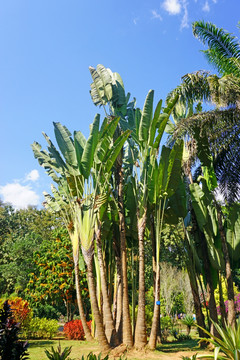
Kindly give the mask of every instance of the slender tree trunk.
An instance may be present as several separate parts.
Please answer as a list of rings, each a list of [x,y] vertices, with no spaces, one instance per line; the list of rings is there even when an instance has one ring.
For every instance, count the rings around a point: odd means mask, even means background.
[[[132,289],[132,327],[133,339],[135,335],[135,327],[136,323],[135,318],[136,298],[136,275],[134,271],[135,266],[133,265],[135,264],[134,257],[134,249],[132,244],[131,259],[131,271]]]
[[[99,343],[103,350],[109,350],[110,348],[107,338],[105,334],[103,323],[103,320],[99,310],[96,292],[96,287],[94,279],[93,266],[93,256],[91,255],[87,259],[85,255],[85,259],[87,266],[87,270],[89,289],[91,304],[94,318],[96,326],[96,331]]]
[[[119,341],[122,342],[122,285],[121,264],[121,260],[119,256],[120,250],[115,245],[115,251],[116,271],[116,276],[114,290],[113,312],[113,319],[115,323],[115,326]]]
[[[154,217],[152,213],[150,216],[150,228],[152,244],[152,259],[153,277],[153,287],[154,295],[155,297],[156,289],[155,290],[156,283],[156,272],[157,264],[156,266],[157,261],[156,256],[156,235],[155,228]],[[161,305],[159,315],[157,329],[157,342],[160,343],[161,343],[161,325],[160,321]],[[159,277],[159,290],[160,288],[160,275]],[[160,294],[159,296],[159,301],[160,299]],[[155,301],[154,299],[154,303],[155,305]]]
[[[124,341],[123,340],[123,311],[122,307],[123,301],[123,292],[121,276],[117,275],[117,305],[116,324],[116,329],[120,342]]]
[[[231,268],[230,259],[227,244],[225,233],[222,223],[222,214],[221,210],[220,205],[216,203],[218,222],[221,239],[222,244],[222,248],[225,262],[225,270],[227,282],[228,298],[228,324],[233,327],[235,326],[236,318],[235,308],[234,301],[234,292],[232,275]]]
[[[108,292],[106,276],[106,271],[103,259],[102,249],[101,242],[101,225],[100,225],[97,231],[96,235],[96,239],[98,258],[100,270],[101,284],[103,303],[103,313],[104,317],[105,331],[108,341],[109,342],[111,346],[115,346],[119,345],[119,341],[117,337],[116,330],[114,326],[109,297]]]
[[[206,313],[208,325],[209,330],[210,329],[211,323],[209,315],[209,307],[208,309],[207,304],[205,294],[204,288],[202,282],[202,280],[199,274],[197,277],[202,293],[203,298],[203,302],[206,309]]]
[[[157,268],[156,261],[156,236],[155,231],[154,218],[153,214],[150,214],[150,228],[152,244],[152,260],[153,278],[153,286],[154,294],[155,294],[156,276],[156,266]]]
[[[116,329],[120,343],[122,343],[123,339],[123,329],[122,312],[122,281],[118,279],[117,286],[117,305],[116,322]]]
[[[86,340],[91,341],[93,340],[90,330],[87,324],[86,318],[83,306],[81,293],[79,275],[79,265],[77,261],[75,264],[74,270],[75,268],[75,281],[77,300],[79,312],[83,327],[86,339]]]
[[[121,254],[122,286],[122,317],[123,339],[123,343],[130,348],[133,346],[133,339],[131,325],[131,320],[129,308],[128,286],[127,271],[127,258],[126,239],[125,218],[124,214],[123,195],[123,173],[122,164],[118,164],[118,195],[119,217],[119,226],[121,249]]]
[[[204,316],[202,312],[201,303],[199,294],[197,281],[195,271],[193,264],[187,264],[187,270],[189,278],[192,294],[193,295],[194,307],[196,315],[197,324],[203,328],[205,328]],[[201,337],[205,337],[205,334],[203,330],[199,328],[198,327],[199,336]]]
[[[138,305],[138,309],[136,325],[135,336],[135,344],[134,344],[137,349],[142,349],[147,343],[146,325],[145,314],[145,261],[144,256],[145,258],[144,245],[144,237],[146,225],[147,216],[147,212],[146,208],[143,215],[140,219],[138,215],[138,229],[139,251],[139,288]]]
[[[226,311],[225,305],[223,297],[222,284],[221,278],[221,274],[219,271],[219,293],[220,303],[221,319],[221,323],[223,328],[225,328],[226,320],[227,320]]]
[[[203,263],[206,281],[206,287],[208,295],[209,301],[209,311],[211,320],[212,320],[216,323],[218,323],[218,318],[215,299],[214,292],[213,282],[212,281],[210,269],[210,264],[208,254],[207,245],[206,240],[204,234],[200,231],[201,241],[204,256],[203,257]],[[211,323],[210,332],[215,336],[219,336],[213,324],[214,323]]]
[[[187,256],[186,262],[186,266],[190,283],[194,304],[194,307],[196,315],[197,324],[203,328],[205,328],[205,325],[204,316],[202,312],[201,302],[200,299],[198,287],[197,278],[195,269],[195,265],[193,261],[193,255],[187,236],[187,231],[183,222],[183,228],[185,235],[185,243],[187,250],[188,258]],[[199,336],[204,338],[205,334],[202,329],[198,328]]]
[[[149,340],[148,345],[150,349],[154,350],[156,347],[158,332],[159,327],[160,311],[160,266],[157,266],[156,273],[155,293],[154,305],[154,309],[152,323],[151,331]]]

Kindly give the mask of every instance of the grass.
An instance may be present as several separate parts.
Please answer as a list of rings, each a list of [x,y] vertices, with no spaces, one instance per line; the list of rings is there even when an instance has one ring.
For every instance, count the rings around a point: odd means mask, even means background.
[[[157,349],[153,352],[145,350],[141,352],[139,352],[132,350],[125,355],[128,360],[147,360],[151,359],[152,360],[161,358],[161,355],[164,355],[164,359],[166,359],[166,356],[173,359],[175,358],[175,353],[182,352],[190,352],[198,353],[202,351],[202,349],[199,349],[197,339],[192,339],[194,340],[190,340],[179,342],[175,341],[167,343],[157,346]],[[72,346],[72,351],[70,355],[70,359],[81,359],[82,355],[86,355],[91,352],[98,354],[101,352],[100,348],[97,342],[89,342],[85,341],[69,340],[64,339],[60,340],[60,344],[62,349],[69,346]],[[44,349],[50,349],[52,345],[55,349],[59,346],[59,340],[29,340],[30,345],[29,350],[30,356],[29,360],[46,360],[47,358],[45,354]]]
[[[60,340],[60,344],[62,349],[66,347],[72,346],[72,351],[70,355],[70,358],[75,359],[81,359],[82,355],[87,355],[90,351],[99,353],[100,352],[100,348],[97,342],[92,343],[86,341],[68,340],[63,339],[65,340]],[[59,344],[59,340],[30,340],[29,343],[30,344],[29,348],[30,360],[46,360],[47,358],[44,351],[45,349],[49,349],[53,346],[56,350]]]
[[[199,351],[199,347],[198,342],[196,339],[191,339],[193,340],[187,340],[179,342],[177,341],[173,341],[168,343],[162,344],[157,346],[157,350],[165,353],[169,353],[181,351]]]
[[[186,352],[187,357],[191,353],[198,353],[205,350],[199,348],[198,343],[198,335],[195,328],[191,333],[193,339],[180,342],[176,341],[173,337],[169,337],[169,342],[159,345],[155,351],[151,351],[146,349],[142,351],[131,350],[127,352],[126,359],[131,360],[157,360],[162,359],[166,360],[171,359],[181,359],[182,352]],[[44,350],[49,349],[53,346],[55,350],[60,343],[62,350],[66,347],[72,346],[72,351],[70,355],[70,359],[81,359],[83,354],[85,356],[91,352],[92,352],[98,355],[101,351],[100,347],[97,342],[98,341],[92,342],[73,340],[68,340],[63,338],[59,340],[55,339],[49,340],[30,340],[29,343],[30,344],[29,348],[30,360],[47,360]],[[116,356],[116,360],[120,358]],[[113,357],[110,357],[111,360]]]

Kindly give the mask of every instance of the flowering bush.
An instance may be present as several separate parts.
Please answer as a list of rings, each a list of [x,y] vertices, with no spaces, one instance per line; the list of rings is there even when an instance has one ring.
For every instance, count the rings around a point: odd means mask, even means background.
[[[0,308],[0,359],[5,360],[13,360],[28,359],[28,352],[27,354],[28,342],[23,342],[18,340],[20,329],[20,325],[13,318],[13,313],[9,304],[8,301],[5,301],[1,310]]]
[[[65,334],[69,339],[84,340],[84,336],[85,336],[81,320],[73,320],[71,321],[66,323],[63,330]],[[90,320],[87,324],[89,328],[90,330],[91,328],[91,322]]]
[[[15,321],[19,324],[20,328],[26,328],[29,324],[32,318],[32,311],[29,306],[29,303],[25,300],[19,297],[16,297],[8,299],[8,303],[11,308],[12,314]],[[2,307],[1,305],[0,308]]]
[[[239,293],[235,295],[235,302],[234,300],[235,306],[235,310],[237,315],[240,314],[240,293]],[[223,303],[225,303],[225,307],[227,313],[228,311],[228,300]],[[218,305],[217,310],[218,315],[221,315],[220,306],[219,307]]]

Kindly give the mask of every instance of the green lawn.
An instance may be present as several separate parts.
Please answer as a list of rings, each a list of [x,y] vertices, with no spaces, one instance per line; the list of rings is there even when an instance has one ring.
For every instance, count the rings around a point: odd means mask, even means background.
[[[161,359],[161,357],[165,360],[170,359],[179,358],[178,352],[186,352],[186,355],[189,356],[189,352],[194,353],[198,353],[204,351],[198,347],[198,341],[194,339],[180,342],[175,341],[164,344],[158,346],[156,351],[145,350],[141,352],[136,351],[134,349],[125,354],[125,359],[132,360],[157,360]],[[60,340],[62,351],[65,347],[72,346],[72,351],[69,358],[79,360],[82,358],[82,355],[86,355],[91,352],[98,354],[101,352],[99,346],[97,342],[92,342],[72,340],[66,340]],[[56,349],[59,344],[59,340],[29,340],[30,345],[29,350],[30,356],[30,360],[48,360],[43,349],[50,349],[52,345]],[[120,357],[116,357],[117,360]],[[110,357],[111,359],[114,357]]]
[[[99,353],[101,351],[97,342],[91,343],[86,341],[68,340],[63,339],[65,340],[60,340],[60,344],[62,349],[66,348],[64,347],[72,346],[72,351],[70,355],[70,358],[75,359],[81,359],[82,355],[85,355],[92,351],[93,352]],[[46,360],[47,358],[44,351],[46,349],[50,349],[52,345],[53,346],[55,350],[57,348],[59,344],[59,340],[30,340],[29,343],[30,344],[29,349],[30,359],[33,360]]]
[[[194,351],[199,352],[200,348],[199,350],[198,340],[194,339],[190,340],[187,340],[179,342],[178,341],[174,341],[167,343],[159,345],[157,345],[157,350],[165,353],[169,353],[183,351]]]

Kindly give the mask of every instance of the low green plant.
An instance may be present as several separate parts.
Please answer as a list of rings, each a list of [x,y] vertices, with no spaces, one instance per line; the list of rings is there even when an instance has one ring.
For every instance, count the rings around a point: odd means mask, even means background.
[[[161,327],[162,331],[164,329],[169,330],[173,328],[174,324],[170,316],[164,316],[162,317],[161,318]]]
[[[192,339],[191,336],[186,334],[181,333],[177,336],[177,340],[179,341],[183,341],[190,340]]]
[[[226,328],[225,329],[216,323],[212,321],[220,337],[219,338],[211,334],[205,329],[199,326],[198,327],[202,329],[210,338],[202,338],[200,342],[208,342],[214,345],[214,354],[207,355],[199,355],[198,358],[211,358],[223,360],[229,359],[236,360],[240,360],[240,318],[238,318],[235,327],[233,328],[229,325],[226,324]],[[225,354],[223,356],[220,352]]]
[[[170,330],[170,334],[177,340],[178,340],[179,332],[179,330],[175,327],[174,327]]]
[[[45,350],[45,354],[46,354],[48,359],[53,360],[63,360],[67,359],[71,352],[72,348],[73,347],[66,347],[62,352],[60,342],[59,345],[57,348],[57,350],[54,350],[53,346],[52,346],[50,351],[49,352],[46,348]]]
[[[38,318],[36,317],[31,320],[28,327],[24,332],[24,336],[28,338],[41,339],[51,339],[57,334],[59,326],[58,321],[53,319],[51,320],[44,318]]]
[[[195,322],[192,315],[186,315],[184,319],[182,319],[182,323],[187,326],[187,335],[189,335],[191,330],[191,328],[194,324],[195,326]]]

